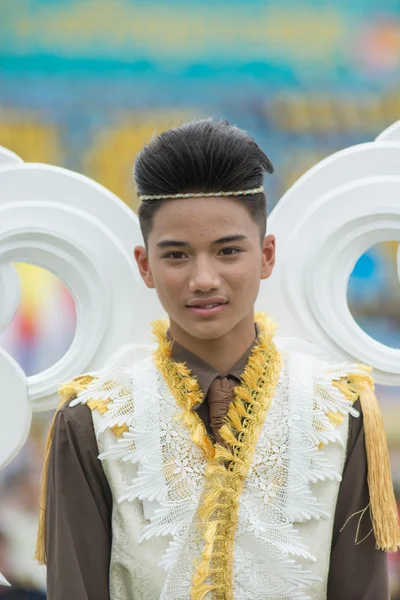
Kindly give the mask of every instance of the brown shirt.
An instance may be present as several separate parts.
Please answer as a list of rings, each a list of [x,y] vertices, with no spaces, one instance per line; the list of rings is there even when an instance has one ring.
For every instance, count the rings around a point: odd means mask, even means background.
[[[112,536],[111,524],[112,506],[112,494],[100,462],[97,457],[98,453],[90,409],[82,404],[72,408],[66,403],[57,415],[52,444],[48,478],[46,529],[48,600],[109,600],[109,570]],[[365,508],[369,503],[363,421],[361,415],[359,419],[350,417],[347,456],[337,502],[333,532],[327,600],[389,600],[386,553],[375,549],[375,539],[372,532],[360,545],[355,545],[358,517],[353,517],[342,531],[340,531],[349,516]],[[174,342],[172,356],[176,362],[185,362],[197,379],[204,394],[204,400],[197,410],[211,436],[208,400],[209,387],[219,374],[209,365]],[[239,383],[251,350],[250,348],[226,377]],[[358,537],[361,541],[372,530],[368,510],[362,520]],[[355,406],[360,412],[360,406],[358,401]]]

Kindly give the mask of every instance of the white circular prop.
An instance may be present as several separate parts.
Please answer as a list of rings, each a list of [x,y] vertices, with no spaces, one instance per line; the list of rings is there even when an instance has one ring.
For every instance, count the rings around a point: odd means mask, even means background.
[[[108,190],[84,176],[59,168],[42,165],[22,164],[0,170],[0,263],[21,262],[31,263],[46,268],[60,278],[70,290],[75,300],[77,313],[77,329],[72,345],[62,359],[45,371],[28,379],[29,393],[34,410],[50,409],[57,404],[57,390],[61,382],[85,371],[99,368],[118,347],[125,343],[147,341],[149,334],[149,321],[155,316],[161,316],[162,312],[155,295],[146,288],[139,276],[133,256],[134,246],[142,241],[136,215]]]
[[[394,123],[382,132],[375,140],[381,142],[385,141],[400,142],[400,120]]]
[[[13,317],[18,306],[20,293],[18,276],[14,268],[10,265],[0,263],[0,332],[8,326]],[[0,170],[6,166],[20,164],[24,161],[14,153],[0,145]]]
[[[390,126],[385,130],[377,137],[377,141],[381,142],[384,141],[389,141],[394,142],[400,144],[400,120]],[[397,256],[397,271],[399,280],[400,282],[400,244],[399,246]]]
[[[0,399],[0,469],[7,465],[19,452],[24,445],[27,439],[31,423],[32,413],[32,407],[29,401],[27,383],[27,379],[19,365],[5,351],[0,348],[0,368],[2,388]]]
[[[9,398],[14,396],[14,390],[16,393],[16,398],[15,407],[17,411],[21,403],[21,395],[16,387],[15,390],[10,380],[9,382],[11,393],[3,395],[2,401],[6,403],[5,407],[0,408],[2,415],[0,418],[0,469],[8,463],[17,454],[24,444],[29,431],[30,421],[26,423],[26,430],[23,435],[19,435],[23,429],[18,421],[19,418],[24,419],[23,411],[17,414],[15,431],[11,431],[10,424],[7,420],[10,416]],[[0,331],[6,328],[11,320],[18,305],[19,299],[19,282],[18,277],[14,269],[11,265],[0,265]],[[7,149],[0,147],[0,168],[5,165],[22,163],[22,159]],[[0,348],[0,371],[3,380],[3,372],[5,380],[9,373],[10,365],[15,367],[15,363]],[[10,585],[1,573],[0,574],[0,585]],[[28,395],[25,383],[25,402],[28,402]],[[21,375],[21,370],[17,367],[15,372],[18,380],[18,371]],[[15,436],[10,440],[9,435]],[[1,431],[3,427],[5,434]]]
[[[19,304],[20,292],[20,287],[18,275],[16,271],[12,265],[4,264],[0,264],[0,332],[5,330],[10,323],[16,311]]]
[[[277,263],[272,277],[262,284],[257,309],[267,306],[271,315],[280,323],[282,335],[295,335],[316,344],[338,360],[358,360],[373,365],[377,382],[392,385],[400,385],[400,352],[377,342],[367,335],[355,322],[349,310],[346,296],[349,277],[359,257],[373,245],[383,241],[400,240],[400,144],[380,142],[356,146],[337,153],[318,164],[297,181],[281,200],[269,218],[269,230],[277,236]]]
[[[23,163],[23,160],[13,152],[1,146],[0,147],[0,168],[6,165],[15,164],[19,164]]]

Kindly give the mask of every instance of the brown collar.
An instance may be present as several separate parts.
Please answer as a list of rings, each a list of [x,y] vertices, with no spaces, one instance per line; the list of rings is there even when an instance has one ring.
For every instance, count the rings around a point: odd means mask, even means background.
[[[211,384],[216,377],[221,377],[221,374],[216,371],[213,367],[175,341],[173,341],[171,355],[172,360],[181,363],[185,363],[193,376],[195,376],[203,393],[203,399],[207,396]],[[226,376],[240,381],[242,375],[252,350],[257,342],[257,337],[251,346],[242,356]],[[255,325],[256,329],[256,334],[258,337],[259,331],[257,325]]]

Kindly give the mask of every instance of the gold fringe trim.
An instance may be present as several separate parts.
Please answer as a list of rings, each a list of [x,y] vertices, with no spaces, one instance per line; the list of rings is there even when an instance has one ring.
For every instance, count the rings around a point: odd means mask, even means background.
[[[153,332],[159,344],[154,356],[155,365],[160,371],[182,411],[181,417],[189,429],[193,441],[203,452],[208,460],[205,476],[205,486],[198,514],[205,547],[195,569],[191,594],[192,600],[201,600],[211,591],[215,600],[227,600],[233,597],[233,553],[234,537],[237,526],[239,502],[258,438],[271,402],[281,369],[281,358],[272,341],[276,328],[264,315],[258,314],[255,319],[260,329],[259,344],[253,349],[242,377],[242,384],[235,388],[234,398],[228,411],[225,425],[219,430],[225,444],[214,446],[201,419],[192,408],[204,399],[198,383],[185,365],[171,361],[172,342],[167,339],[168,320],[158,320],[153,325]]]
[[[168,321],[163,319],[155,321],[152,325],[152,331],[158,343],[158,347],[154,353],[154,363],[156,367],[161,373],[178,405],[182,410],[180,416],[190,431],[193,442],[199,447],[207,458],[211,458],[214,453],[213,444],[200,417],[192,408],[203,400],[203,395],[200,389],[196,378],[192,376],[190,371],[184,363],[176,363],[171,358],[172,342],[167,339]]]
[[[281,368],[281,358],[272,341],[275,327],[263,314],[257,314],[256,319],[260,329],[259,344],[253,349],[242,377],[242,384],[235,388],[234,399],[229,409],[225,423],[220,432],[225,445],[213,445],[200,418],[192,408],[202,400],[202,393],[196,380],[185,365],[171,361],[171,343],[167,338],[168,321],[158,321],[153,324],[153,332],[159,344],[154,356],[155,365],[160,371],[182,411],[182,418],[191,433],[192,439],[203,452],[208,460],[205,475],[205,486],[198,513],[199,525],[204,541],[204,548],[195,568],[192,585],[191,596],[192,600],[201,600],[211,591],[214,600],[230,600],[233,596],[233,555],[234,537],[237,527],[239,503],[245,480],[253,458],[254,450],[278,382]]]
[[[234,538],[237,527],[239,506],[246,478],[253,459],[256,444],[267,415],[281,371],[281,358],[272,340],[276,327],[263,315],[256,315],[256,321],[260,329],[259,344],[253,349],[242,377],[242,383],[235,388],[234,399],[229,408],[225,425],[219,430],[225,446],[216,445],[214,456],[206,468],[204,493],[198,510],[199,524],[205,542],[203,552],[197,564],[193,579],[192,600],[201,600],[211,589],[214,600],[233,600],[233,574]]]
[[[375,536],[377,548],[390,552],[394,552],[400,547],[400,530],[398,512],[394,493],[384,424],[374,390],[373,379],[367,374],[352,374],[337,382],[333,382],[342,392],[347,399],[355,402],[359,397],[362,410],[365,434],[365,441],[368,469],[368,479],[371,519]]]
[[[85,375],[76,378],[60,387],[59,391],[60,401],[51,423],[48,434],[46,444],[44,462],[41,478],[41,488],[39,506],[39,519],[36,546],[34,558],[39,564],[46,565],[45,539],[46,496],[47,492],[48,473],[51,447],[55,423],[59,409],[68,401],[70,402],[76,398],[78,394],[87,389],[88,385],[95,379],[91,376]],[[96,400],[94,399],[87,402],[88,407],[92,410],[98,410],[101,415],[108,411],[107,402],[110,400]],[[128,425],[116,426],[111,428],[115,436],[120,437],[124,432],[129,430]]]

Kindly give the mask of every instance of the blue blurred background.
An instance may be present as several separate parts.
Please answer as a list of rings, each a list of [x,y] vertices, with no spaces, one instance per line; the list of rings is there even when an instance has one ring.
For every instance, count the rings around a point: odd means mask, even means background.
[[[295,0],[166,0],[0,0],[0,144],[16,152],[26,161],[53,163],[84,173],[109,188],[135,210],[137,206],[131,175],[134,156],[153,133],[196,117],[219,116],[249,131],[272,159],[276,173],[266,181],[270,211],[293,182],[320,159],[344,147],[371,140],[400,116],[400,0],[335,0]],[[75,307],[67,289],[49,273],[29,265],[18,265],[22,289],[20,308],[9,328],[2,334],[1,343],[18,360],[29,376],[55,362],[70,344],[75,328]],[[35,417],[30,440],[22,453],[0,476],[0,570],[19,585],[44,591],[44,573],[31,559],[37,515],[38,476],[42,462],[43,440],[50,416],[43,413]],[[393,347],[400,347],[400,284],[396,272],[396,242],[372,247],[357,263],[349,284],[348,297],[355,320],[373,337]],[[400,488],[400,407],[397,389],[378,388],[387,429],[396,488]],[[392,597],[400,598],[400,575],[396,556],[391,556]]]

